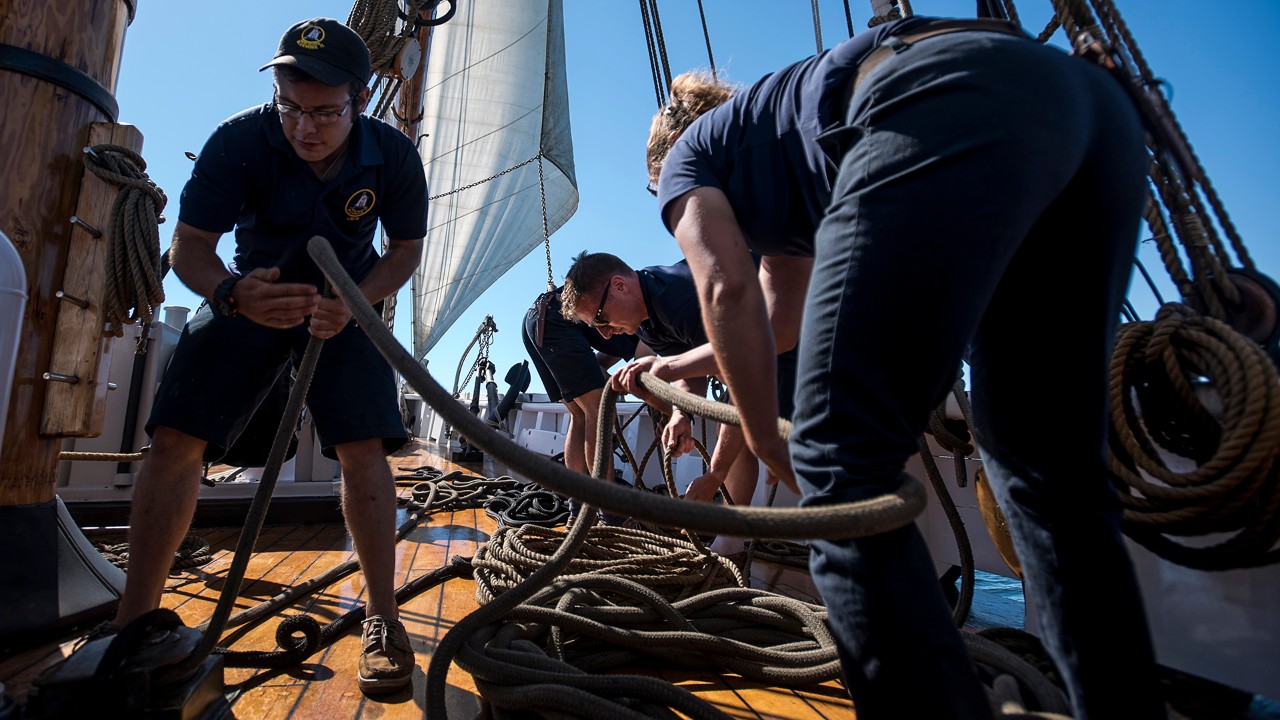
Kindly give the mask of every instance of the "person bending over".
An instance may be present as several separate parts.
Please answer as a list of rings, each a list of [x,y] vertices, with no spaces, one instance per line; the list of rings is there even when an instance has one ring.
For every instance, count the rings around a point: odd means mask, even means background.
[[[1125,88],[1099,65],[1038,42],[1006,22],[915,17],[880,25],[829,50],[771,73],[741,92],[699,72],[676,77],[667,104],[653,119],[646,154],[662,220],[681,247],[697,285],[711,347],[742,416],[747,444],[773,473],[800,487],[806,507],[863,500],[895,491],[932,413],[948,392],[965,357],[970,363],[975,438],[1023,566],[1024,583],[1076,718],[1165,719],[1142,600],[1120,529],[1121,510],[1105,463],[1109,358],[1135,252],[1149,160],[1139,119]],[[990,718],[993,713],[939,586],[928,548],[915,524],[870,537],[812,543],[811,561],[859,718]],[[801,323],[794,429],[789,448],[775,430],[775,328]],[[1046,415],[1038,388],[1047,377],[1070,403]],[[769,300],[795,314],[770,323]],[[761,288],[750,252],[762,254]],[[1065,436],[1075,451],[1062,453]]]
[[[564,445],[564,463],[569,468],[588,475],[595,456],[596,431],[602,390],[608,377],[607,369],[621,359],[629,359],[652,352],[633,335],[618,335],[608,338],[581,324],[566,319],[561,312],[560,298],[561,286],[539,294],[526,314],[522,330],[522,341],[551,401],[563,403],[570,414]],[[570,502],[572,514],[576,516],[580,503],[575,500]],[[607,466],[608,479],[613,480],[613,462]]]
[[[708,376],[718,373],[703,326],[701,310],[687,261],[668,266],[652,266],[635,270],[614,254],[582,252],[566,274],[561,306],[566,316],[597,329],[604,338],[634,333],[657,354],[634,361],[614,375],[614,389],[630,392],[649,401],[654,399],[633,380],[641,370],[696,394],[704,395]],[[722,424],[708,473],[694,480],[686,491],[686,499],[710,502],[722,484],[735,504],[751,505],[760,471],[754,455],[745,451],[739,428]],[[668,453],[676,457],[693,450],[692,423],[687,413],[675,406],[660,438]],[[745,559],[744,539],[720,534],[710,547],[714,552],[738,560]],[[794,375],[779,374],[778,381],[789,398]],[[795,350],[781,358],[782,367],[794,367]]]

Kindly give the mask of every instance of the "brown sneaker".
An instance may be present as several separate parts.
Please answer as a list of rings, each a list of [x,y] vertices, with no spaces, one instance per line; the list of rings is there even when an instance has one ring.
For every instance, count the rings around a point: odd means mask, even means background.
[[[415,665],[415,656],[404,625],[399,620],[390,620],[382,616],[373,616],[363,621],[362,651],[358,664],[358,686],[365,693],[390,692],[404,687],[410,683]]]

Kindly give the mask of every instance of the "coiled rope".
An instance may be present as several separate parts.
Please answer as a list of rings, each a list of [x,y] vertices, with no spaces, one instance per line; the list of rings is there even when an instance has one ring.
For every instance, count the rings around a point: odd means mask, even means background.
[[[1053,0],[1056,15],[1079,51],[1110,67],[1129,91],[1151,137],[1150,187],[1144,218],[1183,303],[1164,303],[1153,322],[1132,322],[1119,327],[1111,367],[1111,466],[1117,475],[1126,535],[1167,560],[1196,569],[1245,568],[1280,562],[1280,529],[1277,448],[1280,413],[1277,368],[1260,348],[1266,342],[1275,354],[1276,333],[1249,326],[1257,304],[1274,313],[1280,297],[1241,292],[1256,283],[1257,272],[1240,236],[1163,94],[1155,90],[1159,84],[1111,0]],[[1190,544],[1174,543],[1169,536],[1198,538]],[[1242,269],[1232,269],[1232,254]]]
[[[83,159],[86,168],[104,181],[117,187],[119,191],[113,203],[109,226],[105,233],[107,243],[106,282],[103,300],[104,320],[108,332],[117,337],[123,336],[125,326],[136,321],[147,327],[164,299],[163,282],[164,271],[160,249],[158,224],[164,220],[162,212],[167,202],[166,194],[145,174],[146,164],[141,155],[126,147],[108,143],[86,148]]]
[[[183,539],[178,549],[174,554],[174,560],[171,566],[171,572],[205,565],[212,560],[212,555],[209,542],[202,537],[189,535]],[[93,543],[94,548],[106,559],[117,568],[127,571],[128,566],[129,548],[128,543]]]
[[[1266,353],[1223,323],[1178,304],[1167,304],[1152,323],[1131,323],[1121,326],[1112,360],[1111,466],[1118,479],[1126,534],[1163,558],[1187,567],[1209,570],[1256,567],[1280,561],[1280,410],[1280,380]],[[1171,537],[1202,536],[1223,532],[1229,536],[1212,544],[1175,542]]]
[[[886,532],[912,521],[922,511],[925,499],[921,483],[905,473],[898,493],[865,501],[815,508],[732,508],[658,497],[599,481],[605,471],[598,452],[592,479],[517,446],[503,434],[494,431],[460,405],[400,346],[368,303],[362,302],[354,282],[342,268],[330,244],[317,236],[308,243],[308,252],[342,297],[352,297],[352,312],[382,354],[444,419],[458,427],[475,445],[522,476],[538,478],[540,484],[576,497],[593,506],[702,530],[751,537],[799,538],[859,536]],[[593,524],[592,513],[584,511],[553,555],[529,577],[457,622],[438,644],[427,671],[426,715],[446,719],[448,715],[445,698],[449,666],[457,653],[489,623],[499,619],[557,579],[586,543]],[[966,644],[975,660],[994,667],[1014,667],[1039,676],[1025,661],[985,639],[964,632]],[[1039,705],[1052,713],[1066,706],[1060,692],[1045,680],[1046,689]],[[601,411],[610,415],[600,428],[612,428],[616,394],[606,385]],[[686,714],[692,717],[724,717],[717,710],[705,704]],[[680,407],[706,400],[688,393],[680,393]],[[542,688],[523,696],[560,696],[559,689]],[[597,681],[617,692],[619,676],[610,676]],[[661,382],[642,373],[641,382],[649,389]],[[663,682],[668,697],[688,693]],[[597,448],[607,444],[608,438],[597,438]],[[633,714],[620,714],[616,717],[637,717]],[[983,648],[984,642],[996,649]]]

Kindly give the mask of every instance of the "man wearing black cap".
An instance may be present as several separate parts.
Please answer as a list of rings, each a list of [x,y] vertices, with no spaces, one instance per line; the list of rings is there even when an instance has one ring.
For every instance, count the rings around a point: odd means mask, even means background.
[[[366,582],[368,598],[358,685],[367,693],[393,690],[408,685],[416,661],[394,599],[395,488],[386,457],[407,442],[392,370],[358,326],[341,298],[324,296],[325,279],[305,250],[312,235],[326,238],[369,302],[378,303],[398,290],[418,266],[426,224],[426,182],[420,158],[411,140],[395,128],[361,114],[369,101],[370,55],[360,36],[337,20],[315,17],[286,30],[274,59],[261,69],[273,68],[276,92],[270,103],[243,111],[220,124],[207,141],[184,189],[171,254],[173,270],[190,289],[208,299],[186,326],[164,378],[147,425],[153,441],[134,490],[129,540],[130,566],[115,625],[124,625],[157,607],[172,558],[189,525],[199,492],[202,462],[219,459],[240,433],[277,377],[299,361],[311,336],[325,341],[306,397],[324,454],[342,465],[342,506]],[[215,253],[221,235],[235,230],[235,255],[229,271]],[[381,256],[373,242],[379,222],[388,240]]]

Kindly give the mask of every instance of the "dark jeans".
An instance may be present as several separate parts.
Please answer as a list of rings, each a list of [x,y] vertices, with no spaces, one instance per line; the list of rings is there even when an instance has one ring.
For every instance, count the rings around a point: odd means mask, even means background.
[[[1143,607],[1119,528],[1119,511],[1105,463],[1108,361],[1137,241],[1147,159],[1137,116],[1119,84],[1089,63],[1029,40],[990,33],[964,32],[926,39],[885,61],[853,94],[838,151],[839,172],[829,209],[816,236],[815,260],[802,331],[793,456],[807,506],[870,498],[894,489],[932,410],[945,398],[965,357],[970,359],[975,430],[990,481],[1009,523],[1030,597],[1078,718],[1164,718]],[[915,525],[880,536],[813,544],[812,571],[827,607],[859,718],[989,718],[991,714],[939,586],[928,549]]]

